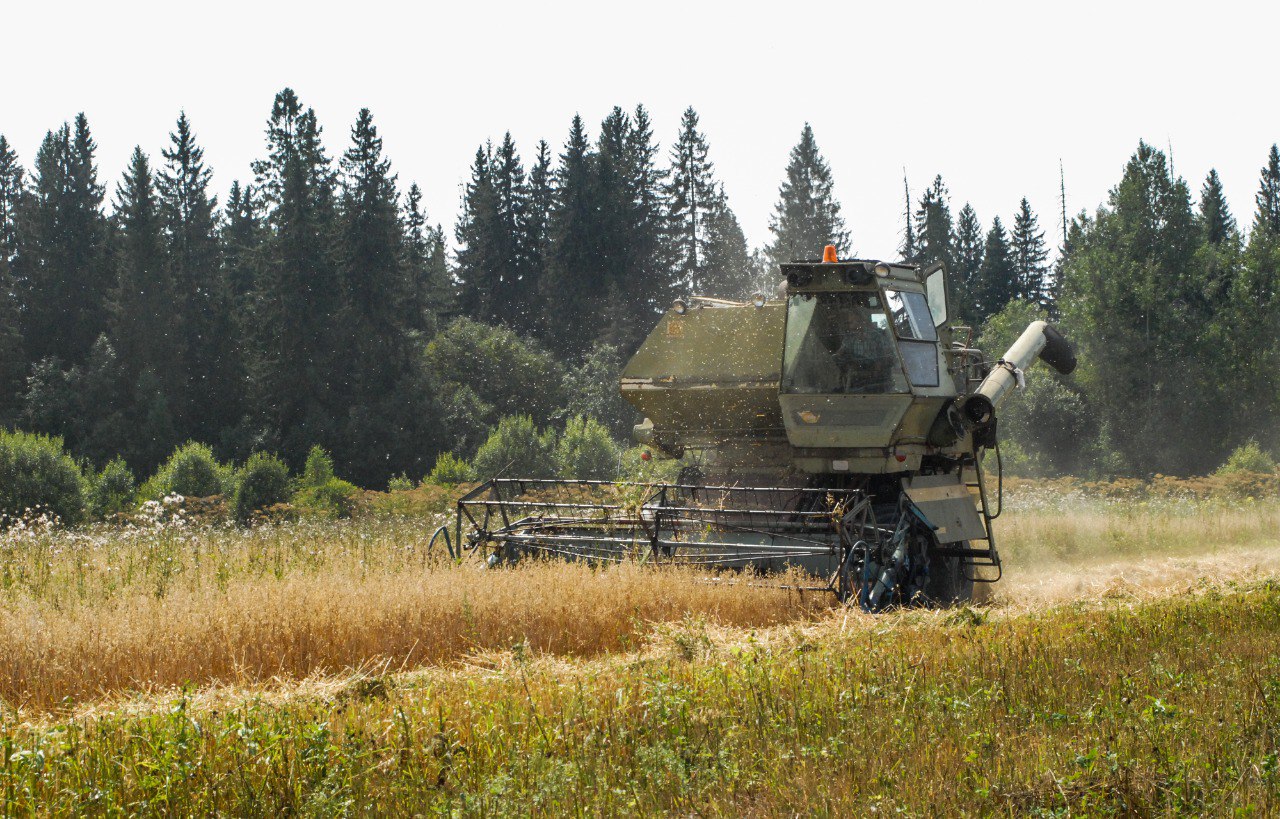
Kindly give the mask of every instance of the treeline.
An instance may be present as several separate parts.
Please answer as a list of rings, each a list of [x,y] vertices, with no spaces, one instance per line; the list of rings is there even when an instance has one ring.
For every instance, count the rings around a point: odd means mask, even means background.
[[[286,88],[271,105],[262,157],[220,202],[191,122],[181,115],[158,159],[138,149],[110,196],[98,177],[93,137],[84,115],[46,135],[28,172],[0,135],[0,425],[61,436],[74,454],[100,466],[121,453],[138,474],[150,474],[183,440],[207,441],[223,459],[242,460],[254,451],[277,452],[296,471],[314,444],[332,452],[340,473],[365,486],[383,486],[392,474],[425,475],[443,451],[470,459],[503,417],[526,413],[540,429],[580,415],[598,418],[621,438],[634,420],[615,392],[618,369],[672,298],[690,291],[736,298],[775,287],[777,262],[815,256],[830,242],[845,256],[853,251],[827,164],[806,124],[785,169],[767,246],[749,249],[716,171],[695,110],[686,111],[669,149],[662,150],[645,109],[611,111],[593,135],[576,116],[559,151],[540,141],[525,162],[510,135],[477,148],[451,244],[423,210],[421,189],[397,180],[370,112],[362,109],[336,162],[327,151],[316,114]],[[1059,320],[1081,348],[1083,365],[1072,379],[1038,378],[1006,420],[1011,456],[1042,472],[1202,472],[1251,435],[1269,438],[1276,402],[1275,271],[1280,218],[1280,159],[1272,149],[1248,235],[1236,226],[1212,172],[1196,203],[1159,152],[1143,144],[1104,207],[1074,219],[1055,264],[1037,217],[1024,198],[1007,221],[984,223],[967,203],[953,216],[951,196],[940,176],[908,205],[901,258],[949,265],[956,313],[982,331],[992,354],[1018,322],[1041,311]]]

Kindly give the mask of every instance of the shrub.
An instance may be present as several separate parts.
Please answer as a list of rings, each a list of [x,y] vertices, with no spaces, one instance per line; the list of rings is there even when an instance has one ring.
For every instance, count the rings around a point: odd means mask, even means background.
[[[343,518],[351,516],[356,508],[355,499],[359,491],[356,486],[335,476],[332,457],[321,447],[317,445],[311,448],[304,469],[299,489],[294,495],[291,502],[297,506],[326,515]]]
[[[118,457],[108,463],[95,479],[90,494],[90,504],[94,515],[101,519],[115,514],[133,511],[136,500],[137,486],[134,475],[124,460]]]
[[[1262,449],[1255,440],[1251,439],[1235,449],[1215,474],[1220,476],[1234,473],[1247,472],[1263,474],[1275,473],[1277,466],[1275,460]]]
[[[301,489],[294,495],[291,502],[295,505],[308,510],[330,516],[344,518],[352,516],[356,507],[356,497],[359,491],[356,486],[342,479],[332,478],[319,486],[308,486]]]
[[[473,474],[477,480],[486,480],[501,476],[535,478],[552,477],[555,472],[555,437],[553,431],[539,432],[529,415],[503,417],[497,427],[479,449],[473,463]]]
[[[317,487],[322,486],[335,478],[333,459],[325,449],[317,444],[310,449],[304,468],[301,483],[302,487]]]
[[[175,494],[187,497],[204,497],[228,493],[233,489],[235,482],[234,472],[230,467],[218,461],[209,446],[192,440],[177,448],[167,461],[160,467],[155,475],[144,483],[138,495],[145,500],[158,500],[168,495]]]
[[[287,466],[275,456],[256,452],[249,459],[240,473],[233,504],[235,517],[242,522],[248,522],[256,511],[288,501],[290,494],[290,479]]]
[[[620,457],[621,473],[625,480],[640,483],[676,483],[681,470],[687,465],[682,459],[661,458],[653,454],[649,448],[644,446],[635,446],[624,451]]]
[[[388,492],[409,491],[414,488],[413,481],[407,477],[407,475],[403,473],[393,477],[389,480],[388,487]]]
[[[546,425],[565,406],[561,390],[563,369],[554,356],[536,341],[522,338],[509,329],[487,325],[460,317],[431,339],[424,354],[424,364],[435,394],[442,396],[444,432],[452,447],[465,456],[471,453],[484,438],[484,431],[493,427],[502,417],[518,413],[531,415],[536,424]]]
[[[452,452],[444,452],[439,455],[430,474],[424,479],[424,483],[445,487],[452,486],[472,480],[472,466]]]
[[[40,508],[56,515],[65,525],[73,525],[83,520],[85,509],[86,482],[76,462],[65,452],[61,438],[17,431],[11,432],[0,430],[0,517],[21,518],[28,509]]]
[[[580,415],[570,419],[556,449],[556,461],[560,477],[587,480],[616,480],[620,470],[620,453],[608,430],[594,419]]]

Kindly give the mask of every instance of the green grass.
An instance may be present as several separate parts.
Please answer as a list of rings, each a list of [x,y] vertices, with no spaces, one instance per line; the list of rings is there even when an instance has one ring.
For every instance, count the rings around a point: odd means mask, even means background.
[[[733,815],[853,814],[954,815],[1274,815],[1280,808],[1280,586],[1264,583],[1219,587],[1143,604],[1107,601],[1015,614],[996,611],[907,612],[876,618],[832,612],[804,624],[757,631],[724,629],[693,620],[656,629],[646,651],[579,660],[533,655],[520,647],[466,666],[247,691],[199,692],[25,724],[4,723],[0,788],[4,813],[359,814],[597,815],[670,813]]]

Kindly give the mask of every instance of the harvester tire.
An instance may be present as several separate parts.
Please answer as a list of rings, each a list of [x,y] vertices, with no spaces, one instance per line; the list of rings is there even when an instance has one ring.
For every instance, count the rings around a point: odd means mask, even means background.
[[[942,607],[966,603],[972,600],[974,583],[961,557],[932,554],[929,561],[929,576],[924,591],[924,595],[929,605]],[[957,543],[962,548],[967,547],[967,543]]]

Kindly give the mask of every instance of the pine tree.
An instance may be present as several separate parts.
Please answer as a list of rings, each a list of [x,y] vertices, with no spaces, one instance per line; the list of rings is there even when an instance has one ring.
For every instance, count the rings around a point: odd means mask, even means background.
[[[941,263],[949,270],[954,267],[955,239],[949,203],[949,193],[939,174],[922,197],[916,210],[914,237],[916,245],[915,262],[923,266]]]
[[[344,334],[333,323],[342,294],[332,252],[335,229],[335,201],[333,172],[321,142],[321,129],[312,108],[304,110],[291,88],[277,93],[267,128],[267,158],[253,163],[258,186],[269,209],[266,222],[268,231],[255,280],[253,329],[254,345],[252,365],[253,396],[268,444],[278,448],[290,461],[300,463],[312,444],[333,446],[335,397],[343,365],[338,346]]]
[[[170,146],[162,152],[165,163],[156,178],[159,211],[164,223],[170,276],[176,289],[175,311],[182,331],[186,382],[183,393],[171,397],[187,422],[184,432],[200,441],[220,441],[222,428],[234,425],[240,414],[241,363],[230,288],[225,277],[217,231],[216,197],[209,192],[212,171],[204,165],[204,150],[197,144],[188,119],[182,112],[170,137]]]
[[[956,230],[954,269],[948,273],[951,284],[951,308],[957,318],[963,321],[975,322],[977,313],[971,294],[983,262],[985,243],[981,223],[971,205],[967,202],[959,213]]]
[[[1262,169],[1259,191],[1256,197],[1257,210],[1254,226],[1255,231],[1260,229],[1275,234],[1280,234],[1280,151],[1274,143],[1270,150],[1267,165]]]
[[[1200,201],[1200,218],[1205,240],[1209,244],[1217,246],[1232,241],[1238,241],[1238,230],[1235,219],[1230,212],[1220,178],[1215,168],[1211,169],[1202,187]]]
[[[851,253],[849,234],[834,195],[831,168],[819,151],[811,126],[805,122],[798,144],[791,150],[784,180],[779,190],[779,199],[769,226],[775,238],[766,251],[774,267],[795,259],[815,257],[828,244],[835,245],[841,259]]]
[[[15,270],[18,248],[16,221],[24,190],[24,171],[5,137],[0,134],[0,427],[11,421],[19,405],[18,400],[27,366],[22,346],[18,292],[19,285]]]
[[[1010,239],[1011,255],[1017,286],[1017,297],[1030,303],[1038,305],[1047,311],[1052,309],[1051,290],[1052,283],[1048,281],[1049,269],[1047,262],[1049,254],[1045,244],[1043,231],[1039,228],[1038,219],[1031,209],[1025,196],[1020,203],[1018,212],[1015,217]]]
[[[181,292],[165,250],[164,221],[147,157],[139,147],[134,150],[128,170],[117,188],[113,214],[117,286],[111,301],[110,333],[123,381],[131,392],[125,412],[129,422],[129,449],[125,458],[145,469],[154,468],[176,443],[174,430],[182,426],[178,405],[184,392],[187,369],[187,348],[180,308]]]
[[[76,117],[74,130],[68,125],[47,134],[36,157],[33,187],[19,219],[18,276],[23,287],[24,321],[23,334],[28,355],[32,361],[54,355],[67,364],[84,360],[95,340],[105,330],[107,296],[113,286],[107,254],[107,225],[102,210],[104,190],[98,182],[94,155],[96,148],[83,113]]]
[[[975,277],[971,280],[969,289],[972,314],[971,319],[978,327],[988,318],[998,312],[1012,299],[1017,297],[1018,286],[1011,249],[1006,231],[1000,219],[996,216],[986,237],[982,262]]]

